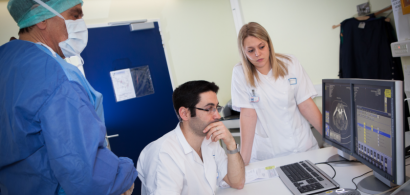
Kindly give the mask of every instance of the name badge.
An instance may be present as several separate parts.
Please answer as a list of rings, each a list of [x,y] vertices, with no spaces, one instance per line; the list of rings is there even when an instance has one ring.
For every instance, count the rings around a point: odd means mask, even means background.
[[[297,83],[297,78],[290,78],[289,81],[290,85],[296,85]]]
[[[259,102],[260,99],[259,96],[256,95],[254,89],[252,89],[252,94],[250,98],[250,102],[252,103],[256,103]]]

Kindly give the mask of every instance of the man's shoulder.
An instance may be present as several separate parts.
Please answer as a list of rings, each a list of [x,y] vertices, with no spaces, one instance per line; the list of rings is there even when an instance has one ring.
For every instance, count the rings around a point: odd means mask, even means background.
[[[138,160],[138,164],[137,169],[139,169],[145,173],[144,175],[146,175],[153,170],[156,170],[159,165],[163,163],[163,159],[161,160],[160,156],[166,157],[167,159],[171,159],[178,165],[177,161],[183,160],[183,150],[178,140],[175,130],[172,130],[160,138],[152,142],[145,147],[142,152]],[[164,165],[167,166],[166,162]],[[165,160],[168,161],[170,160]]]
[[[14,40],[0,46],[0,61],[4,62],[5,61],[12,65],[14,70],[25,69],[29,68],[32,70],[39,69],[37,70],[43,69],[48,72],[53,71],[58,71],[58,67],[57,69],[53,67],[59,65],[58,59],[53,59],[60,56],[53,57],[47,53],[49,49],[42,49],[43,46],[32,42],[19,40]]]
[[[27,55],[34,55],[32,54],[39,55],[35,57],[42,57],[40,56],[48,57],[48,55],[44,52],[42,52],[40,48],[37,47],[37,44],[36,44],[32,42],[20,40],[13,40],[11,41],[6,43],[0,46],[0,55],[4,55],[8,53],[11,53],[19,56],[19,57]],[[18,59],[22,59],[20,58],[15,58]]]
[[[178,143],[178,139],[174,129],[158,139],[152,142],[146,146],[142,151],[151,155],[157,155],[160,153],[167,153],[172,152],[176,145],[177,147]]]

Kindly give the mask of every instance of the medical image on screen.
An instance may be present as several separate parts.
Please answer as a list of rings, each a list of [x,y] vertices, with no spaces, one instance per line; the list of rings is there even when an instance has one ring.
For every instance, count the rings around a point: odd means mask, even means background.
[[[375,86],[359,85],[354,85],[354,91],[357,127],[356,144],[356,153],[364,159],[388,174],[392,175],[392,156],[393,150],[392,143],[392,128],[393,122],[392,118],[391,89],[388,87]]]
[[[325,99],[324,97],[325,105],[325,137],[330,140],[337,143],[343,147],[350,149],[352,128],[351,113],[350,106],[351,102],[350,89],[350,84],[342,84],[327,83],[325,86]]]

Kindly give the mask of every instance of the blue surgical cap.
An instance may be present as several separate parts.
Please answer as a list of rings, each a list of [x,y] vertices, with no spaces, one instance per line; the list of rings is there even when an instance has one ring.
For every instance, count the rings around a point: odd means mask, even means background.
[[[31,26],[50,18],[54,17],[56,15],[51,12],[39,4],[32,0],[10,0],[7,7],[9,12],[20,28],[20,29]],[[78,4],[83,4],[83,0],[41,0],[52,8],[59,13],[61,13],[73,7]]]

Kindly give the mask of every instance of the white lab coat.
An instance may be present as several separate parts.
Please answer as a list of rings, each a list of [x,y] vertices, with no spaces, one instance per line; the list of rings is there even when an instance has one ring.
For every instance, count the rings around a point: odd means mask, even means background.
[[[307,74],[297,59],[293,56],[289,56],[292,61],[284,60],[288,68],[288,74],[283,78],[279,78],[275,80],[272,74],[272,69],[266,76],[257,71],[261,81],[256,83],[256,87],[252,87],[247,84],[241,63],[237,64],[233,70],[231,91],[232,99],[233,110],[240,111],[240,108],[254,108],[257,114],[257,120],[251,158],[250,162],[260,161],[290,154],[319,148],[317,142],[310,129],[310,125],[300,112],[297,105],[303,102],[309,98],[314,98],[317,94],[312,83]],[[250,101],[251,96],[259,97],[259,102],[255,103]]]
[[[171,195],[175,194],[182,195],[204,195],[215,194],[215,191],[220,184],[227,173],[227,156],[218,141],[213,143],[211,139],[203,141],[201,147],[203,162],[199,156],[188,143],[178,125],[175,129],[162,137],[146,146],[141,153],[137,163],[138,176],[142,182],[141,191],[141,195]]]

